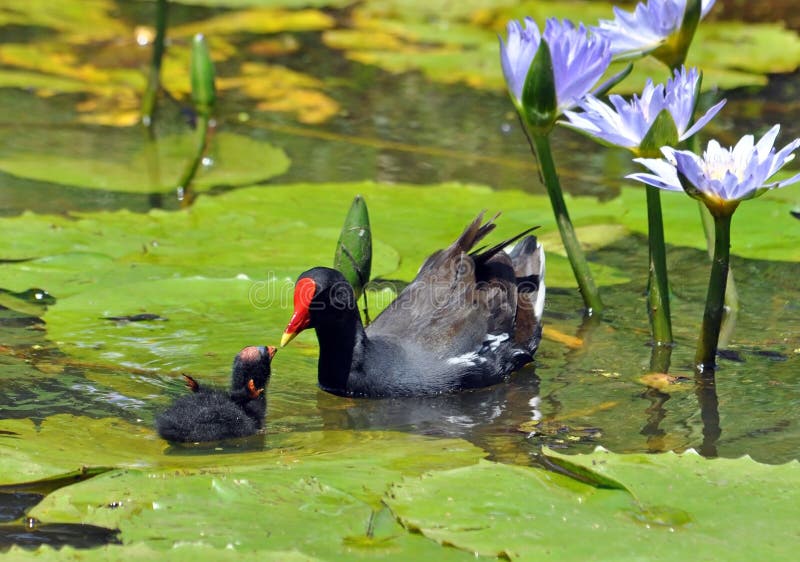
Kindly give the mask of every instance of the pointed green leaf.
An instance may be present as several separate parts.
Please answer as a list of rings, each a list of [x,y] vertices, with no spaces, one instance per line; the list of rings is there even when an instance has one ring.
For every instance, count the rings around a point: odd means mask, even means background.
[[[364,288],[370,277],[372,257],[372,242],[368,211],[366,203],[361,195],[356,195],[346,217],[337,245],[334,261],[334,267],[341,272],[353,287],[356,299],[360,298]]]
[[[677,127],[672,116],[667,109],[663,109],[658,115],[642,141],[638,151],[639,156],[647,158],[661,158],[662,154],[660,150],[662,146],[669,146],[673,147],[677,146],[679,140]]]
[[[551,129],[557,116],[557,99],[552,60],[549,46],[543,38],[527,74],[523,89],[521,102],[525,119],[529,126],[538,133],[545,134]]]

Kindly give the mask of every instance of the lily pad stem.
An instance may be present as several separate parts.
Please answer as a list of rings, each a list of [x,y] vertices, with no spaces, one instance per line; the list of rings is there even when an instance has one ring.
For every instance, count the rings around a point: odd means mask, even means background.
[[[722,213],[718,216],[714,216],[714,230],[715,234],[713,259],[704,314],[695,357],[695,368],[700,375],[709,372],[713,374],[716,364],[715,360],[717,353],[720,330],[723,316],[726,286],[729,269],[730,245],[730,226],[732,213]]]
[[[586,307],[587,314],[601,313],[604,307],[588,266],[587,260],[578,240],[565,203],[551,150],[548,134],[534,133],[522,124],[531,147],[539,163],[542,180],[546,188],[564,246]]]

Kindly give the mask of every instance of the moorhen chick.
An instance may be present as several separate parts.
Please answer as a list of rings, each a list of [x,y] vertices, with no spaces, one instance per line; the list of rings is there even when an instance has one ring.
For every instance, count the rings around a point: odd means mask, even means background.
[[[432,254],[421,267],[416,277],[382,313],[365,329],[362,324],[351,286],[338,271],[324,267],[310,269],[299,276],[294,293],[294,312],[282,338],[281,347],[306,328],[314,328],[319,342],[318,383],[323,390],[339,395],[357,397],[394,397],[432,395],[492,385],[506,380],[512,372],[531,362],[541,339],[541,321],[544,304],[544,252],[534,236],[526,236],[533,228],[489,248],[472,249],[496,227],[492,219],[483,224],[482,212],[450,247]],[[503,250],[513,242],[518,242],[509,252]]]
[[[241,350],[234,359],[231,378],[231,387],[229,392],[202,387],[191,376],[183,375],[192,393],[179,398],[164,412],[157,417],[156,425],[159,435],[166,440],[177,442],[205,442],[252,435],[262,427],[266,412],[266,401],[265,390],[271,374],[270,364],[276,349],[270,346],[250,346]]]

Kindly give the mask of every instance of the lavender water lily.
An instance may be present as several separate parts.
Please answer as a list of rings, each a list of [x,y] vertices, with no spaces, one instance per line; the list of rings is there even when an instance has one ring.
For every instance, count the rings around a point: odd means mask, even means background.
[[[615,60],[634,58],[651,55],[661,61],[673,70],[683,65],[699,21],[707,15],[715,3],[715,0],[651,0],[637,4],[633,13],[614,7],[615,20],[601,20],[598,26],[593,29],[594,33],[606,38],[611,43],[611,50]]]
[[[603,305],[567,210],[549,143],[549,134],[559,116],[566,110],[573,108],[597,83],[611,62],[610,42],[599,36],[590,34],[582,24],[577,26],[567,20],[548,19],[542,34],[532,18],[525,18],[524,26],[515,20],[508,23],[506,41],[500,40],[500,54],[503,71],[510,95],[534,153],[539,162],[542,180],[547,190],[563,242],[588,313],[601,312]]]
[[[568,110],[563,113],[569,122],[561,122],[566,126],[585,134],[601,143],[630,149],[636,156],[652,158],[660,156],[660,147],[685,141],[705,126],[725,104],[725,100],[717,103],[692,125],[702,78],[698,70],[681,67],[666,84],[655,85],[649,79],[641,95],[634,95],[630,101],[618,95],[609,96],[609,105],[589,93],[579,104],[581,112]],[[648,309],[654,340],[657,345],[673,343],[669,302],[669,291],[663,225],[659,190],[647,185],[648,231],[650,262],[648,288]]]
[[[726,283],[729,266],[731,217],[741,202],[761,195],[767,191],[800,182],[800,173],[779,182],[772,179],[777,172],[795,157],[795,152],[800,146],[800,139],[795,139],[777,152],[773,146],[780,128],[776,124],[756,144],[752,135],[746,135],[732,148],[723,148],[717,141],[711,140],[701,158],[693,152],[666,147],[662,149],[663,159],[640,158],[635,160],[647,168],[651,173],[636,173],[627,177],[657,188],[670,191],[682,191],[703,203],[714,218],[715,234],[714,253],[704,314],[695,357],[696,370],[700,373],[713,373],[716,366],[715,362],[723,313]]]
[[[611,44],[611,49],[615,60],[625,60],[651,55],[674,71],[680,68],[684,63],[699,23],[713,8],[716,0],[650,0],[637,5],[632,13],[614,7],[615,20],[601,20],[597,27],[592,28],[593,32],[606,38]],[[704,207],[698,201],[698,206],[706,238],[710,260],[713,254],[714,236],[713,220]],[[729,277],[726,301],[729,312],[734,314],[738,309],[738,297],[732,273]]]

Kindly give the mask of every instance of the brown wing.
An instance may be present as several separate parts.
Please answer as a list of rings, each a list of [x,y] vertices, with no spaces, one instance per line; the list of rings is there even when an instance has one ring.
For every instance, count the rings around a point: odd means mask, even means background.
[[[516,311],[516,289],[514,269],[510,258],[501,249],[525,233],[480,252],[470,252],[474,246],[495,228],[494,218],[481,225],[484,216],[481,212],[450,247],[432,254],[424,263],[415,279],[405,288],[394,302],[370,324],[366,331],[370,337],[387,336],[413,342],[417,346],[441,356],[453,355],[468,352],[481,344],[487,333],[512,333]]]

